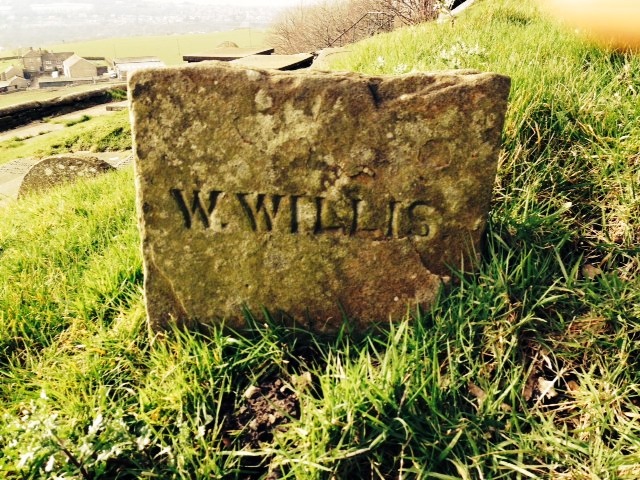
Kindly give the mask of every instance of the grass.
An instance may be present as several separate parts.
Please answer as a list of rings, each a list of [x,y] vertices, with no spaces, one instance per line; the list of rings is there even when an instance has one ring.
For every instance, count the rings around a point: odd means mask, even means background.
[[[150,341],[146,327],[131,170],[118,172],[9,205],[0,214],[0,278],[11,279],[0,285],[0,476],[25,479],[61,476],[68,478],[248,478],[627,479],[640,477],[640,281],[638,276],[640,148],[639,57],[599,51],[541,17],[530,1],[481,0],[453,25],[426,25],[398,31],[357,44],[337,68],[380,73],[460,67],[497,71],[512,76],[513,86],[484,252],[475,274],[461,275],[427,313],[408,312],[407,319],[373,335],[353,336],[346,330],[331,339],[282,328],[262,316],[249,317],[251,328],[240,333],[215,328],[207,333],[173,331],[163,340]],[[267,397],[273,418],[286,418],[253,442],[251,415],[274,379],[280,379],[279,394]],[[297,408],[285,408],[282,396],[295,402]],[[95,118],[71,128],[91,126]]]
[[[89,121],[92,117],[86,114],[82,114],[82,115],[76,118],[68,119],[64,119],[52,118],[48,120],[49,123],[63,125],[67,127],[72,127],[75,125]]]
[[[90,120],[92,116],[84,114],[82,116],[76,119],[68,120],[63,124],[67,127],[71,127],[80,123],[82,123]]]
[[[16,137],[0,143],[0,165],[9,161],[21,158],[34,157],[43,157],[55,154],[82,151],[90,151],[97,152],[126,150],[131,148],[131,136],[128,111],[124,110],[104,116],[92,117],[85,115],[77,119],[66,122],[64,130],[58,130],[31,138],[22,138]]]
[[[182,55],[210,50],[216,47],[224,41],[231,41],[242,47],[250,47],[263,46],[266,38],[265,32],[251,29],[242,28],[228,31],[201,34],[129,37],[102,39],[53,45],[45,47],[49,51],[72,51],[81,56],[88,56],[112,58],[137,56],[157,56],[168,65],[183,64]]]
[[[21,68],[23,63],[19,60],[3,60],[5,61],[0,61],[0,72],[5,70],[6,69],[11,66],[17,66],[15,67]]]

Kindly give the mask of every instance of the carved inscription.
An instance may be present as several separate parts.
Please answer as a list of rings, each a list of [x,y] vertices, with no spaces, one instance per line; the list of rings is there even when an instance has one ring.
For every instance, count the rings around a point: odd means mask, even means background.
[[[433,238],[436,234],[440,216],[438,211],[422,200],[404,201],[388,200],[384,202],[376,202],[355,198],[330,198],[318,196],[282,195],[255,193],[233,193],[216,190],[205,192],[198,190],[187,192],[181,189],[171,189],[170,193],[182,218],[186,229],[201,228],[218,232],[243,230],[257,232],[276,232],[292,234],[309,234],[313,235],[332,234],[380,239],[398,239],[413,236]]]

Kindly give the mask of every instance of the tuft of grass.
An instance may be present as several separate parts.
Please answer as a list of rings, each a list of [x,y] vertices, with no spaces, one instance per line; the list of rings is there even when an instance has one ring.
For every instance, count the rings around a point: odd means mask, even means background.
[[[14,137],[13,137],[7,141],[3,142],[3,143],[2,147],[7,150],[14,149],[23,146],[26,139],[29,139],[26,137],[20,137],[16,136]]]
[[[531,1],[481,0],[454,24],[414,26],[362,42],[336,68],[380,74],[458,67],[497,71],[512,76],[513,85],[485,245],[474,274],[460,274],[428,312],[408,311],[405,319],[382,330],[355,337],[348,328],[329,339],[280,326],[265,315],[247,317],[252,328],[236,333],[217,325],[204,332],[169,332],[162,338],[149,337],[146,327],[131,171],[119,172],[4,207],[0,216],[0,276],[11,280],[0,284],[0,470],[7,478],[209,478],[318,479],[351,478],[470,479],[474,478],[637,479],[640,473],[640,280],[638,275],[640,148],[640,59],[598,50],[544,19]],[[94,118],[73,129],[96,124]]]
[[[119,90],[121,89],[117,89],[109,91],[110,98],[111,96],[112,101],[122,101],[127,100],[127,90],[125,89]]]
[[[77,119],[70,120],[64,123],[65,127],[70,127],[90,120],[91,116],[84,114],[82,116]]]

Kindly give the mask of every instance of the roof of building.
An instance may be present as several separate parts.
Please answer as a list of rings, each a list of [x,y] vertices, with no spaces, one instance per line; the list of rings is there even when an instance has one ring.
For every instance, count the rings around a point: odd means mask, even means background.
[[[270,47],[236,48],[238,47],[221,47],[210,50],[212,51],[184,55],[183,60],[187,62],[197,62],[214,60],[223,61],[230,61],[253,55],[269,55],[274,52],[274,48]]]
[[[113,58],[113,65],[120,64],[143,63],[160,63],[164,64],[158,57],[150,56],[145,57],[131,57]]]
[[[105,60],[93,60],[85,59],[87,60],[98,67],[108,67],[112,65],[107,61]]]
[[[44,52],[41,50],[31,50],[24,54],[22,58],[31,58],[40,57]]]
[[[74,55],[74,52],[46,52],[46,51],[42,53],[43,60],[46,59],[64,60]]]
[[[142,69],[147,68],[158,68],[165,67],[165,64],[161,62],[147,62],[143,63],[125,63],[116,65],[116,70],[120,72],[120,73],[131,72]]]
[[[63,65],[68,68],[82,61],[85,62],[90,63],[92,63],[87,60],[75,54],[63,61]]]
[[[19,83],[25,82],[26,84],[28,81],[21,77],[17,76],[13,76],[12,78],[6,81],[0,81],[0,88],[12,86],[17,79]]]
[[[60,77],[40,78],[38,81],[39,84],[45,84],[68,83],[72,83],[72,82],[81,80],[83,79],[77,78],[72,78],[64,76],[58,76]]]
[[[4,73],[8,73],[14,70],[18,72],[22,73],[22,69],[17,67],[14,65],[10,65],[1,72]],[[19,75],[17,76],[21,76],[23,75]]]

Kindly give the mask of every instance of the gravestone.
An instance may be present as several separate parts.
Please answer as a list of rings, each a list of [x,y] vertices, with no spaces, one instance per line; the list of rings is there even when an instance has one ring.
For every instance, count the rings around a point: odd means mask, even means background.
[[[76,180],[80,178],[88,178],[93,177],[114,169],[110,164],[93,156],[61,155],[46,158],[39,162],[29,169],[21,183],[17,198],[21,198],[29,194],[42,192],[56,186]]]
[[[348,316],[357,328],[402,317],[412,305],[429,306],[452,267],[470,267],[482,238],[494,183],[510,80],[502,75],[464,71],[388,76],[368,76],[352,73],[262,71],[219,64],[136,72],[129,84],[133,128],[138,209],[143,246],[146,306],[151,327],[159,331],[171,325],[211,324],[221,321],[235,329],[244,325],[244,309],[259,315],[265,307],[276,320],[295,321],[317,331],[334,331]]]

